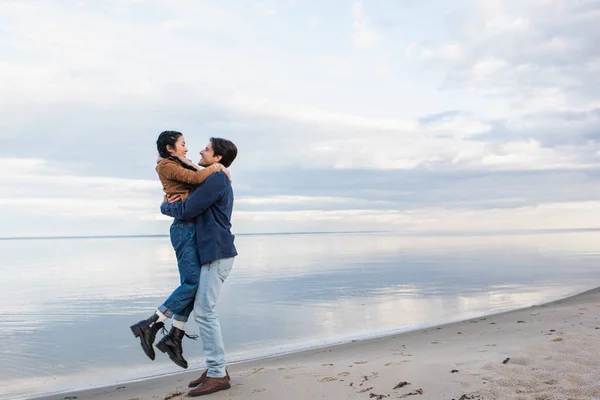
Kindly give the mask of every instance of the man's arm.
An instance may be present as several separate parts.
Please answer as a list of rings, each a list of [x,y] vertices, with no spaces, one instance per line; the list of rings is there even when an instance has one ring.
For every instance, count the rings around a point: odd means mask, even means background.
[[[186,201],[174,203],[161,203],[161,213],[177,219],[189,220],[195,218],[220,199],[224,194],[230,182],[224,172],[218,172],[209,176],[204,183],[191,193]]]

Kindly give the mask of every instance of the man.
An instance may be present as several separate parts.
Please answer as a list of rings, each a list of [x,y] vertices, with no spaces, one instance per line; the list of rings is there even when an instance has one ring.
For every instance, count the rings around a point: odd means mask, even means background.
[[[231,217],[234,197],[230,180],[224,172],[218,172],[211,175],[190,194],[185,202],[171,202],[177,199],[169,199],[170,202],[161,204],[161,213],[179,219],[196,219],[196,236],[201,267],[199,284],[194,303],[194,317],[199,326],[201,338],[206,359],[207,370],[197,380],[190,382],[189,387],[196,387],[187,394],[193,397],[207,394],[230,388],[229,377],[226,370],[225,352],[218,315],[215,308],[222,285],[230,272],[237,252],[234,243],[234,236],[231,232]],[[219,138],[211,138],[205,149],[200,152],[201,158],[199,165],[206,167],[219,163],[228,168],[237,156],[237,148],[231,141]]]

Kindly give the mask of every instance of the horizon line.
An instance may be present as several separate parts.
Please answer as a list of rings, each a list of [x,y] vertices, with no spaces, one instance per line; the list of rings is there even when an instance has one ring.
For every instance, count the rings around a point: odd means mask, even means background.
[[[495,230],[431,230],[427,231],[421,230],[367,230],[345,231],[304,231],[282,232],[244,233],[238,233],[234,236],[263,236],[286,235],[322,235],[345,234],[367,234],[386,233],[405,234],[420,235],[425,234],[433,236],[437,235],[444,236],[461,234],[465,236],[474,235],[517,234],[555,233],[595,232],[600,230],[600,228],[566,228],[544,229],[525,229],[521,230],[517,229]],[[125,239],[132,238],[168,238],[170,234],[123,234],[121,235],[81,235],[49,236],[28,236],[0,237],[0,241],[19,240],[49,240],[72,239],[115,239],[120,238]]]

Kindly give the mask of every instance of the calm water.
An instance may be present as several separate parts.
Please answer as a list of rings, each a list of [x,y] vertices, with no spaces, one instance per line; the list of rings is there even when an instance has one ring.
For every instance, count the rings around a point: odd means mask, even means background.
[[[398,331],[546,302],[600,285],[600,231],[521,235],[477,236],[415,236],[395,234],[347,234],[238,236],[236,241],[240,255],[223,289],[219,309],[229,360],[236,360]],[[38,393],[101,385],[180,370],[159,352],[154,363],[147,359],[129,330],[129,325],[150,315],[178,282],[173,251],[168,238],[117,238],[107,239],[16,240],[0,241],[0,299],[3,311],[0,325],[0,399],[26,397]],[[192,369],[198,367],[202,355],[200,343],[187,340],[183,345]],[[190,322],[187,330],[196,333],[196,326]]]

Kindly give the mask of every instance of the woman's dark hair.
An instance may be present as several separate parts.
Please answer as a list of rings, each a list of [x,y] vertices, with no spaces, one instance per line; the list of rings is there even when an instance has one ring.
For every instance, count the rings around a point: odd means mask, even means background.
[[[232,163],[235,159],[237,155],[237,148],[235,144],[227,139],[217,138],[211,137],[210,141],[212,144],[212,148],[215,156],[220,156],[222,157],[220,162],[224,167],[228,168]]]
[[[180,136],[182,136],[182,132],[172,131],[163,131],[159,136],[157,140],[157,148],[159,155],[163,158],[167,158],[171,156],[171,155],[167,149],[167,145],[169,145],[173,148],[175,148],[175,144]]]

